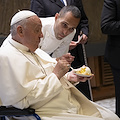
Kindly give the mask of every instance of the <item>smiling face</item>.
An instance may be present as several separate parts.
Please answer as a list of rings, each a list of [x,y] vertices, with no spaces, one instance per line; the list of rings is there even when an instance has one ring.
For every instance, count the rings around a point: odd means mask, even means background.
[[[60,17],[61,16],[57,13],[56,12],[55,18],[55,22],[54,27],[55,37],[59,40],[63,39],[65,37],[71,33],[72,33],[79,23],[80,19],[81,18],[75,18],[72,14],[71,12],[67,12],[64,16]]]
[[[23,44],[29,48],[30,50],[30,51],[34,52],[38,47],[39,41],[40,43],[40,38],[44,37],[43,36],[42,31],[41,32],[42,25],[40,20],[37,16],[33,16],[29,18],[28,19],[26,25],[26,27],[24,27],[23,32],[23,37],[22,44]]]

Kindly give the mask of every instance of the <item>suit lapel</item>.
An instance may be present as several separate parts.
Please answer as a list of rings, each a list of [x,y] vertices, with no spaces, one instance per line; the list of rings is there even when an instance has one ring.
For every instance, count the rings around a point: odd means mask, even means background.
[[[71,5],[72,4],[74,0],[66,0],[67,4],[67,5]]]
[[[65,6],[64,5],[60,0],[49,0],[52,2],[57,5],[61,7],[61,8]]]
[[[71,0],[66,0],[68,6],[69,4],[70,6]]]

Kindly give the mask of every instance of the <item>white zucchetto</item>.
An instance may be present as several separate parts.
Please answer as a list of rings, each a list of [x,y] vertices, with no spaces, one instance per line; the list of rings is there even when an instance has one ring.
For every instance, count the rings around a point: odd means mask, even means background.
[[[11,25],[10,23],[11,26],[16,23],[22,20],[32,16],[37,15],[33,12],[28,10],[23,10],[21,11],[20,11],[13,16],[11,20]]]

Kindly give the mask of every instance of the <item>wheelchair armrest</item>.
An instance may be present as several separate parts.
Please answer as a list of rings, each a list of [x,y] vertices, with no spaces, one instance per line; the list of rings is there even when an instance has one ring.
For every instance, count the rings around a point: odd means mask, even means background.
[[[16,116],[29,115],[35,114],[35,110],[31,108],[21,109],[20,109],[13,107],[0,106],[0,116]]]

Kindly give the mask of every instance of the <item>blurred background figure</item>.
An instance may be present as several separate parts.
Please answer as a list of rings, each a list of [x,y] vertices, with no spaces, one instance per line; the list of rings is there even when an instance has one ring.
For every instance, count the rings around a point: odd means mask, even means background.
[[[105,61],[107,61],[110,65],[113,73],[114,79],[115,88],[116,102],[116,113],[120,118],[120,92],[119,94],[120,90],[120,53],[119,55],[120,49],[120,0],[105,0],[104,3],[102,12],[101,21],[101,29],[103,33],[108,35],[107,44],[106,42],[105,57]]]

